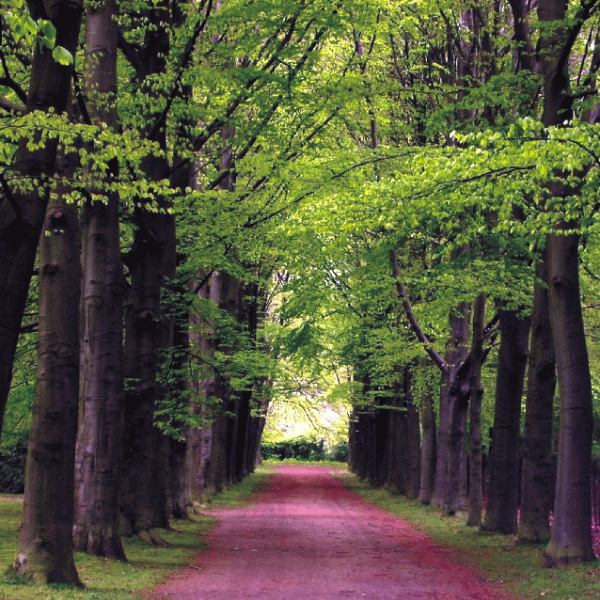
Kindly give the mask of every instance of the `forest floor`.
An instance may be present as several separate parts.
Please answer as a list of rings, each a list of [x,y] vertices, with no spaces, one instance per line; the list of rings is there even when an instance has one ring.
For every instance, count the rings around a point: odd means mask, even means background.
[[[144,595],[153,600],[207,600],[220,599],[295,600],[325,600],[362,598],[369,600],[508,600],[508,598],[449,550],[439,546],[400,519],[363,501],[359,496],[347,490],[334,475],[335,467],[279,466],[267,479],[250,504],[242,508],[209,511],[219,521],[208,540],[208,551],[199,554],[189,567],[175,573],[163,584]]]

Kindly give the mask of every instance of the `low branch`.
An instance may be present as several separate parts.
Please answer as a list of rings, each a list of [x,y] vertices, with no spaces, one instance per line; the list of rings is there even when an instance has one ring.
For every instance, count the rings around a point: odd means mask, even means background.
[[[398,262],[397,254],[395,250],[390,250],[390,259],[398,297],[401,299],[404,310],[408,320],[416,336],[423,346],[425,350],[435,364],[443,373],[447,373],[449,369],[448,365],[441,355],[434,349],[415,316],[410,302],[403,285],[400,280],[400,270]]]
[[[0,98],[0,107],[8,111],[12,112],[25,113],[27,108],[25,106],[11,101],[6,98]]]

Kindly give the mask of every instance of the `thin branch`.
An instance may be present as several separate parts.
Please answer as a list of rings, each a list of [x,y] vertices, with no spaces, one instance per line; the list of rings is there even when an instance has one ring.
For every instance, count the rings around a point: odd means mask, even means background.
[[[160,130],[166,124],[167,116],[173,103],[179,92],[181,80],[187,66],[191,60],[196,43],[200,35],[205,29],[213,7],[213,1],[209,0],[207,8],[203,19],[197,23],[191,36],[187,43],[179,68],[179,72],[176,77],[171,91],[167,99],[165,107],[160,116],[157,120],[150,133],[148,139],[153,140]]]
[[[404,310],[408,320],[416,336],[423,346],[425,350],[435,364],[444,374],[448,373],[449,369],[448,365],[441,355],[433,348],[428,338],[424,332],[414,314],[412,307],[400,278],[400,274],[401,276],[396,250],[390,250],[390,259],[398,297],[401,299]]]
[[[8,111],[12,112],[25,113],[27,109],[24,105],[18,104],[9,100],[6,98],[0,98],[0,107]],[[1,86],[1,81],[0,84]]]

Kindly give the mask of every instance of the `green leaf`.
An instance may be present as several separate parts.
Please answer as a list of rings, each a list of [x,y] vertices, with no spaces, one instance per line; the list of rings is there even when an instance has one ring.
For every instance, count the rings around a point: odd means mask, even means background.
[[[73,57],[71,53],[67,50],[60,46],[54,48],[52,55],[55,61],[62,65],[69,65],[73,63]]]

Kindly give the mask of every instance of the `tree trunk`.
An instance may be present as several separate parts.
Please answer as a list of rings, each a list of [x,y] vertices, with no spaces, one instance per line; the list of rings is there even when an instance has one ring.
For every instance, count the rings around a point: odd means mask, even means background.
[[[466,365],[469,321],[469,306],[461,303],[451,315],[450,320],[452,335],[449,344],[447,359],[448,370],[442,374],[442,384],[440,398],[440,419],[434,492],[432,501],[450,516],[465,505],[466,482],[462,476],[462,466],[465,455],[465,432],[469,393],[468,378],[468,365]]]
[[[546,550],[547,557],[552,563],[567,564],[594,559],[591,525],[591,456],[593,424],[591,381],[585,335],[581,309],[578,272],[578,252],[579,236],[575,234],[549,236],[547,249],[549,284],[549,312],[556,357],[560,396],[560,408],[559,441],[554,518],[550,541]]]
[[[547,543],[550,539],[550,513],[552,506],[552,483],[553,479],[551,457],[553,408],[556,382],[555,367],[555,355],[548,310],[547,270],[545,258],[537,266],[537,280],[534,287],[534,293],[525,421],[520,521],[518,531],[518,543]]]
[[[591,381],[579,291],[578,256],[579,235],[567,231],[578,229],[578,224],[570,222],[555,225],[561,231],[547,236],[548,285],[549,313],[555,351],[560,400],[559,442],[554,517],[550,541],[546,550],[548,561],[554,564],[565,564],[593,559],[591,523],[591,455],[593,424]],[[568,36],[570,25],[566,18],[567,0],[539,0],[538,17],[543,27],[540,39],[541,72],[544,80],[544,99],[543,122],[545,126],[560,125],[570,118],[568,59],[571,49]],[[560,199],[573,194],[564,181],[555,180],[548,189],[552,197]],[[546,26],[549,21],[553,27]]]
[[[488,506],[482,527],[482,531],[492,531],[508,534],[517,533],[519,474],[520,420],[525,370],[527,362],[530,319],[519,317],[516,311],[500,310],[499,315],[501,338],[498,360],[493,438],[490,451],[489,466]]]
[[[415,499],[419,497],[420,489],[420,460],[421,456],[420,446],[419,413],[414,403],[410,400],[407,406],[406,422],[407,424],[407,450],[408,454],[407,459],[408,470],[407,487],[406,493],[408,498]]]
[[[73,524],[74,465],[79,395],[79,312],[80,290],[79,226],[76,206],[65,204],[60,198],[49,206],[40,251],[40,300],[37,390],[27,458],[24,509],[17,560],[14,567],[18,574],[40,583],[62,583],[81,586],[74,562],[72,534]],[[75,170],[69,167],[69,176]]]
[[[157,380],[159,353],[162,339],[160,327],[160,303],[162,276],[162,261],[163,247],[160,228],[162,222],[159,215],[145,212],[138,215],[138,228],[135,234],[134,245],[127,260],[131,271],[131,289],[125,312],[125,375],[127,380],[125,399],[125,430],[121,508],[126,534],[150,537],[150,529],[168,524],[156,522],[155,509],[162,502],[157,493],[163,486],[157,486],[157,477],[163,477],[157,466],[157,437],[154,425],[154,409],[158,391]]]
[[[56,158],[56,140],[47,141],[43,148],[32,150],[28,149],[29,139],[22,139],[19,145],[14,167],[17,176],[32,179],[36,187],[31,193],[13,192],[12,197],[5,194],[0,203],[0,255],[2,259],[0,266],[0,437],[12,377],[13,365],[22,319],[34,266],[38,245],[46,213],[48,198],[43,182],[46,177],[54,173]],[[27,103],[28,111],[40,110],[45,112],[52,110],[59,114],[66,111],[74,65],[60,65],[52,56],[52,51],[36,44]],[[56,29],[56,44],[66,48],[75,57],[83,11],[83,2],[79,0],[44,1],[35,4],[41,13],[40,17],[50,20]]]
[[[429,505],[432,499],[435,477],[436,453],[437,446],[436,441],[436,427],[433,392],[427,385],[421,404],[421,422],[422,434],[420,479],[419,500],[422,504]]]
[[[160,390],[158,385],[159,353],[165,338],[161,307],[161,297],[164,271],[165,250],[172,251],[172,241],[167,237],[172,234],[163,215],[146,206],[138,206],[134,213],[136,229],[132,248],[126,260],[131,277],[131,289],[125,312],[125,374],[126,378],[125,411],[125,436],[121,511],[127,532],[157,542],[150,530],[157,527],[168,528],[167,478],[168,442],[154,424],[154,410]],[[169,29],[164,22],[171,15],[166,2],[160,2],[145,11],[148,26],[136,74],[141,84],[141,91],[151,97],[156,95],[153,86],[154,76],[164,76],[169,48]],[[145,134],[159,146],[159,152],[145,157],[140,168],[150,181],[159,181],[166,177],[169,170],[166,154],[166,132],[158,112],[151,115]],[[160,210],[169,208],[163,197],[154,198]],[[162,125],[153,129],[155,119]]]
[[[483,340],[485,313],[486,298],[485,294],[480,294],[475,302],[472,331],[472,340],[470,374],[470,465],[469,510],[467,525],[480,527],[482,521],[483,499],[482,460],[481,406],[484,392],[481,376],[483,358]]]
[[[192,508],[192,467],[193,463],[192,444],[192,431],[186,431],[184,439],[179,439],[169,438],[170,451],[169,455],[168,476],[168,504],[170,516],[176,519],[188,519]]]
[[[73,535],[76,549],[100,556],[122,560],[126,559],[119,532],[119,498],[124,426],[123,354],[122,340],[124,279],[121,258],[119,222],[119,198],[115,193],[108,195],[107,204],[98,201],[84,205],[82,223],[82,261],[84,272],[82,296],[81,382],[80,419],[76,456],[76,515]],[[88,106],[91,117],[116,129],[117,115],[108,95],[116,93],[117,24],[115,19],[117,8],[114,0],[107,0],[102,7],[88,11],[86,40],[87,56],[85,85],[88,95]]]

